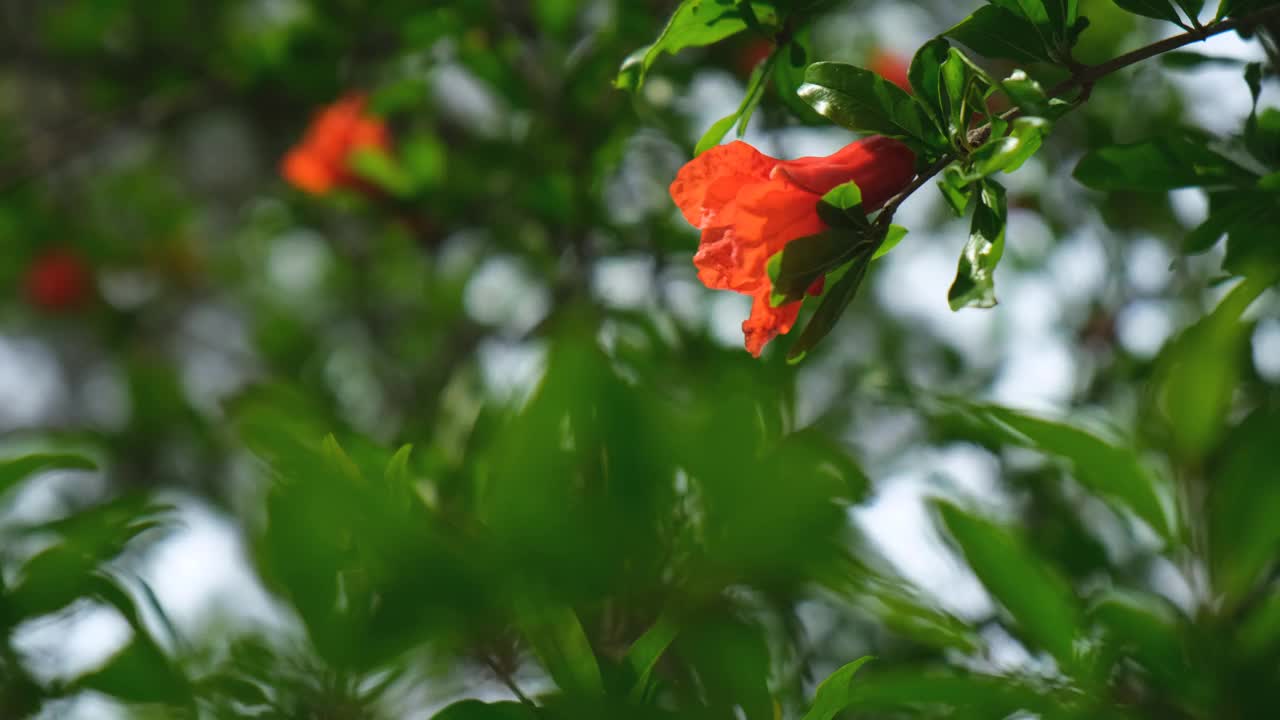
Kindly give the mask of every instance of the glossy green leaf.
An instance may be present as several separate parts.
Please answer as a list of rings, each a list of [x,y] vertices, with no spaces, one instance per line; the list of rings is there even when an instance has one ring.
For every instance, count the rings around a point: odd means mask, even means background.
[[[1080,615],[1072,590],[1058,574],[1009,530],[945,502],[936,502],[935,506],[944,525],[961,550],[968,564],[994,598],[1008,611],[1021,635],[1056,658],[1068,672],[1079,664],[1074,643],[1083,636]]]
[[[938,178],[938,186],[949,208],[958,216],[964,217],[974,196],[974,189],[977,185],[966,180],[965,174],[958,164],[954,163],[945,168]]]
[[[855,132],[880,134],[929,146],[937,146],[940,141],[922,105],[905,91],[873,72],[847,64],[832,62],[820,62],[810,65],[805,74],[806,83],[799,88],[799,95],[820,114],[839,125]]]
[[[1000,718],[1016,717],[1019,711],[1030,712],[1043,717],[1072,717],[1062,714],[1065,704],[1063,695],[1054,695],[1041,686],[1009,676],[983,675],[929,667],[909,667],[870,674],[854,683],[851,698],[853,705],[865,714],[881,711],[908,711],[911,717]]]
[[[1052,59],[1035,25],[1023,17],[1003,7],[988,4],[942,34],[962,43],[979,54],[991,58],[1009,59],[1019,62],[1046,62]]]
[[[683,0],[676,9],[662,32],[654,43],[633,53],[625,59],[614,82],[617,87],[634,91],[641,87],[650,68],[663,53],[674,54],[687,48],[711,45],[747,29],[747,24],[738,9],[731,5],[713,0]],[[756,15],[769,15],[769,8],[761,6]]]
[[[1007,135],[994,137],[975,150],[970,157],[969,169],[965,176],[968,181],[975,181],[999,172],[1009,173],[1016,171],[1028,159],[1038,151],[1051,127],[1050,121],[1037,117],[1019,117],[1013,121]]]
[[[949,55],[950,45],[945,38],[938,37],[932,40],[921,47],[913,58],[907,74],[915,95],[922,103],[940,133],[945,133],[947,128],[947,119],[950,114],[950,101],[943,85],[941,70]]]
[[[1118,6],[1130,12],[1152,18],[1164,20],[1175,23],[1183,27],[1187,27],[1179,15],[1171,0],[1111,0]]]
[[[860,668],[875,658],[866,656],[845,665],[831,675],[818,686],[813,703],[809,711],[804,715],[802,720],[831,720],[852,704],[851,693],[854,677]]]
[[[969,240],[962,251],[956,277],[948,293],[948,301],[953,311],[970,306],[984,308],[992,307],[997,303],[994,288],[994,272],[1003,254],[1007,219],[1007,202],[1004,189],[997,182],[983,181],[978,203],[974,213]]]

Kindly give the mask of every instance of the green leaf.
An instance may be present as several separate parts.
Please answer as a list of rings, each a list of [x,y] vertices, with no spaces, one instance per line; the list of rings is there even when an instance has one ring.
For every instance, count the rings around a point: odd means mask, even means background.
[[[672,15],[659,37],[652,45],[639,49],[625,59],[615,80],[615,87],[635,91],[642,86],[648,71],[663,53],[674,54],[687,48],[711,45],[747,29],[748,25],[738,8],[715,0],[683,0]],[[762,15],[773,17],[772,8],[762,4],[754,10],[757,18]]]
[[[993,137],[981,146],[974,150],[970,158],[966,179],[971,182],[985,178],[998,172],[1010,173],[1015,171],[1040,148],[1052,125],[1049,121],[1038,117],[1020,117],[1014,120],[1008,134],[1001,137]]]
[[[1105,630],[1104,642],[1114,647],[1117,652],[1136,661],[1161,682],[1166,690],[1182,691],[1195,682],[1188,660],[1188,649],[1182,635],[1183,618],[1175,607],[1166,600],[1157,596],[1117,590],[1108,590],[1095,600],[1089,611],[1089,616]]]
[[[916,97],[921,101],[940,133],[945,133],[950,110],[950,102],[943,86],[941,70],[949,55],[950,45],[946,39],[940,37],[932,40],[921,47],[914,56],[908,72],[908,77]]]
[[[1238,67],[1244,64],[1242,60],[1235,58],[1219,56],[1210,56],[1188,51],[1178,51],[1161,54],[1159,57],[1160,62],[1167,68],[1174,70],[1190,70],[1202,68],[1209,66],[1220,65]]]
[[[1168,541],[1175,537],[1174,518],[1171,509],[1172,490],[1150,471],[1133,448],[1112,443],[1082,428],[997,406],[958,400],[960,416],[978,422],[983,430],[993,434],[1001,441],[1028,448],[1067,461],[1072,475],[1086,488],[1114,506],[1132,513]]]
[[[948,294],[948,301],[953,311],[970,306],[985,308],[993,307],[997,303],[994,291],[994,272],[1003,254],[1007,219],[1007,203],[1004,188],[993,181],[986,180],[981,183],[980,200],[975,210],[969,239],[960,257],[957,274]]]
[[[1181,19],[1177,11],[1170,0],[1112,0],[1116,5],[1130,12],[1140,15],[1172,22],[1184,28],[1188,27]]]
[[[696,145],[694,153],[698,155],[718,145],[733,127],[738,120],[740,115],[739,110],[735,111],[717,121],[705,132]]]
[[[1051,60],[1050,54],[1034,24],[1025,18],[1002,7],[989,5],[980,8],[960,23],[946,31],[944,35],[960,42],[981,55],[990,58],[1010,59],[1019,62],[1047,62]]]
[[[1214,19],[1221,19],[1227,17],[1239,17],[1271,6],[1280,5],[1280,0],[1222,0]]]
[[[1277,480],[1276,463],[1276,428],[1280,426],[1280,413],[1273,407],[1261,407],[1230,431],[1220,458],[1212,468],[1209,504],[1209,555],[1213,590],[1224,599],[1224,611],[1228,611],[1247,601],[1252,590],[1270,575],[1280,555],[1280,523],[1275,522],[1280,509],[1280,484]]]
[[[535,607],[530,600],[519,611],[521,631],[559,687],[568,693],[586,696],[600,696],[604,694],[603,680],[593,651],[576,613],[570,607],[546,604]]]
[[[1160,355],[1154,380],[1156,408],[1173,433],[1173,446],[1179,455],[1190,460],[1199,460],[1216,442],[1238,381],[1249,337],[1249,327],[1241,320],[1244,312],[1268,286],[1268,281],[1260,276],[1247,279],[1232,290],[1212,312],[1183,332]]]
[[[1052,654],[1067,672],[1078,665],[1075,647],[1076,638],[1082,637],[1079,611],[1071,588],[1046,561],[1037,556],[1012,532],[991,522],[966,512],[951,503],[939,501],[934,504],[945,527],[964,555],[969,565],[993,597],[1009,612],[1023,637]]]
[[[954,163],[944,169],[938,180],[938,186],[948,205],[956,215],[962,217],[967,213],[969,205],[974,195],[973,191],[976,184],[966,180],[965,174],[958,164]]]
[[[414,177],[390,154],[382,150],[368,149],[360,149],[351,154],[348,160],[349,166],[356,176],[398,197],[407,197],[415,191]]]
[[[1075,168],[1074,177],[1083,184],[1096,190],[1113,191],[1119,190],[1164,191],[1187,187],[1212,187],[1254,183],[1254,176],[1209,148],[1207,138],[1189,131],[1179,133],[1134,144],[1112,146],[1092,151],[1085,156]]]
[[[22,456],[0,460],[0,494],[4,493],[37,472],[56,470],[73,470],[88,471],[97,469],[96,463],[85,456],[72,453],[36,453]]]
[[[907,228],[895,224],[891,224],[885,237],[871,258],[873,261],[884,256],[900,243],[906,236],[909,232]]]
[[[799,89],[800,96],[820,114],[839,125],[854,132],[879,134],[914,142],[925,147],[939,147],[941,141],[921,104],[902,89],[873,72],[847,64],[832,62],[821,62],[810,65],[805,74],[805,83]]]
[[[743,99],[737,109],[732,113],[713,124],[697,143],[695,150],[695,156],[719,144],[731,128],[737,123],[739,138],[743,135],[750,118],[762,98],[769,79],[777,62],[779,52],[776,48],[767,59],[754,68]]]
[[[833,271],[871,248],[874,242],[874,228],[867,220],[861,205],[861,193],[856,183],[851,180],[828,191],[818,203],[818,214],[830,229],[814,235],[794,240],[770,258],[766,266],[772,288],[770,302],[775,307],[802,299],[810,287],[821,277]]]
[[[787,357],[789,362],[798,362],[823,339],[828,335],[853,299],[865,278],[870,261],[870,252],[854,259],[838,282],[824,293],[822,301],[799,337],[790,348]]]
[[[802,720],[830,720],[852,704],[851,692],[854,676],[863,665],[875,658],[869,656],[865,656],[842,667],[821,683],[817,689],[813,704]]]
[[[772,256],[766,265],[772,286],[770,302],[773,307],[803,299],[807,291],[817,280],[867,251],[869,238],[846,230],[830,230],[792,241],[781,251]]]
[[[653,625],[634,642],[628,651],[625,662],[636,678],[630,694],[630,700],[635,703],[645,702],[650,690],[650,681],[654,667],[677,636],[681,624],[673,613],[664,612]]]
[[[939,717],[977,719],[1016,717],[1019,711],[1030,712],[1039,717],[1060,718],[1059,714],[1070,701],[1068,697],[1052,695],[1040,685],[1022,681],[1015,676],[996,676],[964,673],[930,667],[909,667],[905,669],[888,669],[866,677],[855,684],[851,696],[852,703],[864,714],[870,715],[879,711],[909,711],[907,717]]]

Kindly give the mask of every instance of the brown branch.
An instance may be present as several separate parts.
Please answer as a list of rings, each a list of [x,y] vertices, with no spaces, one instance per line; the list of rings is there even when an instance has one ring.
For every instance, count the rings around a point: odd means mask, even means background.
[[[1195,28],[1124,54],[1098,65],[1080,65],[1073,69],[1073,76],[1053,87],[1048,94],[1050,98],[1059,98],[1078,87],[1083,91],[1079,101],[1086,101],[1094,83],[1103,78],[1127,67],[1193,43],[1206,40],[1210,37],[1242,28],[1251,27],[1272,19],[1280,19],[1280,6],[1275,6],[1246,16],[1231,18]],[[886,203],[877,221],[883,228],[887,227],[898,207],[910,196],[960,157],[955,152],[944,155],[916,176],[912,183]],[[969,143],[976,147],[986,142],[991,133],[990,123],[969,131]],[[1015,108],[1001,115],[1000,119],[1009,119],[1017,115]]]

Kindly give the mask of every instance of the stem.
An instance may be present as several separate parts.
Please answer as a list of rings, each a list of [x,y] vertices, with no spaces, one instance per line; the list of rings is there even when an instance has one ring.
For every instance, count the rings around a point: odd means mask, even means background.
[[[1208,38],[1244,27],[1254,26],[1271,19],[1280,19],[1280,6],[1275,6],[1241,17],[1227,19],[1201,26],[1121,55],[1107,62],[1092,66],[1075,64],[1072,68],[1073,75],[1052,88],[1047,94],[1052,98],[1059,98],[1078,86],[1082,91],[1080,102],[1086,101],[1094,83],[1115,72],[1162,54]],[[886,227],[903,201],[960,157],[956,152],[944,155],[918,175],[912,183],[886,203],[877,221]],[[972,130],[968,136],[969,144],[976,147],[986,142],[991,132],[991,126],[987,124]],[[1010,119],[1018,114],[1016,108],[1001,115],[1001,119]]]
[[[513,694],[520,702],[536,715],[539,714],[539,708],[521,689],[515,681],[511,674],[502,668],[497,661],[487,655],[483,659],[485,663],[495,675]]]

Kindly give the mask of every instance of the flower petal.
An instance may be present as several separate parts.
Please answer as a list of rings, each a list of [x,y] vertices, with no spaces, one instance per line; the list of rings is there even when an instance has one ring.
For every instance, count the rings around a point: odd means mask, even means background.
[[[688,222],[696,227],[706,228],[736,195],[743,185],[768,179],[770,171],[778,161],[763,154],[745,142],[735,141],[728,144],[714,147],[701,154],[682,167],[670,187],[670,194]]]
[[[754,357],[759,357],[765,345],[778,335],[788,333],[796,322],[801,305],[800,301],[792,302],[775,308],[770,304],[768,291],[754,296],[750,317],[742,323],[746,348]]]
[[[850,144],[827,157],[808,157],[779,162],[772,172],[774,176],[784,176],[797,185],[820,196],[845,182],[856,181],[862,193],[863,206],[868,212],[877,209],[908,184],[914,175],[915,155],[906,145],[890,138],[875,136]]]

